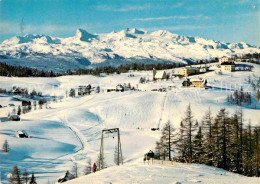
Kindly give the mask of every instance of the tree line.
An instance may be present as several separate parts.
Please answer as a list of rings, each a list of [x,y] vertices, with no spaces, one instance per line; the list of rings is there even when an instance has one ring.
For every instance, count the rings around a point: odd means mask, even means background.
[[[103,73],[106,74],[111,74],[115,73],[119,74],[121,73],[125,73],[131,70],[143,71],[146,70],[151,70],[154,68],[158,70],[169,69],[171,69],[177,67],[183,66],[183,64],[177,63],[179,64],[173,63],[165,63],[151,64],[135,63],[131,63],[133,64],[129,64],[121,65],[117,67],[109,66],[99,67],[88,69],[77,69],[73,71],[69,70],[65,73],[68,75],[80,75],[84,74],[99,75]]]
[[[243,55],[241,58],[243,62],[248,62],[258,64],[260,64],[260,53],[255,53],[251,54],[250,53]],[[240,57],[236,56],[234,57],[238,58]]]
[[[77,69],[73,70],[69,69],[66,72],[60,73],[55,72],[51,70],[52,71],[47,71],[35,69],[27,68],[29,67],[15,66],[4,63],[0,63],[0,76],[15,77],[54,77],[68,75],[86,75],[86,74],[99,76],[99,75],[103,73],[108,74],[118,73],[117,74],[129,72],[127,71],[132,70],[136,70],[140,71],[145,70],[151,70],[154,68],[158,70],[169,69],[182,66],[184,65],[179,63],[178,64],[174,63],[167,63],[149,64],[135,63],[123,65],[117,66],[119,67],[108,66],[100,67],[85,69]]]
[[[35,69],[30,68],[26,67],[19,66],[15,66],[0,62],[0,76],[4,76],[9,77],[13,76],[14,77],[54,77],[61,76],[61,74],[59,73],[54,72],[51,70],[52,71],[47,71]]]
[[[162,131],[162,135],[159,141],[156,142],[155,153],[155,158],[165,160],[175,160],[180,162],[204,164],[224,169],[233,172],[248,176],[260,176],[260,126],[252,127],[250,122],[246,126],[244,122],[242,107],[230,116],[229,113],[225,108],[220,109],[214,118],[210,109],[206,112],[200,123],[195,120],[190,106],[189,104],[184,117],[180,123],[180,127],[177,132],[169,120],[165,125]]]

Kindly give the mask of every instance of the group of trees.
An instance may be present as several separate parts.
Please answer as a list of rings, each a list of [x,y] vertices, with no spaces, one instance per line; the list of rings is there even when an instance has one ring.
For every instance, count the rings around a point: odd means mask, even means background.
[[[19,96],[30,99],[36,99],[41,98],[37,101],[33,101],[33,104],[31,104],[28,100],[28,105],[25,105],[21,107],[20,104],[17,109],[17,111],[16,108],[13,108],[11,114],[15,115],[13,114],[21,115],[22,113],[24,114],[30,112],[32,109],[33,106],[36,111],[37,106],[37,102],[40,109],[42,109],[43,104],[47,103],[47,101],[43,98],[42,93],[43,92],[38,92],[34,89],[29,93],[27,88],[24,88],[13,86],[12,90],[8,90],[1,88],[0,89],[0,93],[7,94],[20,95],[17,97],[15,97],[18,101],[21,100]],[[56,98],[55,96],[54,98]],[[38,98],[35,98],[36,97]],[[10,113],[9,114],[10,116]]]
[[[147,70],[151,70],[154,68],[158,70],[169,69],[182,66],[181,64],[169,63],[148,64],[138,63],[131,63],[133,64],[129,64],[121,65],[117,67],[109,66],[93,68],[94,69],[78,69],[74,71],[69,70],[65,73],[68,75],[80,75],[84,74],[99,75],[103,73],[110,74],[115,73],[119,74],[128,72],[130,70],[136,70],[140,71]]]
[[[245,54],[245,55],[241,57],[242,61],[245,61],[253,63],[260,64],[260,53],[252,53],[254,54],[247,53],[249,54]]]
[[[42,92],[38,92],[34,89],[29,93],[27,88],[17,87],[18,86],[14,86],[13,85],[12,90],[7,90],[3,88],[0,88],[0,93],[4,94],[8,94],[19,95],[22,97],[34,99],[32,98],[36,97],[42,97]]]
[[[253,88],[255,91],[257,100],[260,101],[260,77],[256,82],[255,84],[252,80],[251,84]]]
[[[71,88],[69,92],[69,96],[71,97],[75,97],[76,96],[76,92],[74,88]]]
[[[15,165],[13,168],[13,170],[11,174],[10,181],[11,184],[21,184],[25,183],[26,184],[37,184],[36,180],[36,176],[35,178],[34,174],[33,172],[30,178],[29,175],[29,174],[26,169],[25,169],[23,173],[22,174],[18,168],[19,167]]]
[[[5,76],[9,77],[13,76],[18,77],[32,77],[30,76],[37,77],[56,77],[61,75],[61,74],[53,72],[54,71],[46,71],[35,69],[27,68],[29,67],[13,66],[5,63],[1,63],[0,61],[0,76]]]
[[[235,90],[233,94],[228,95],[227,100],[229,103],[234,104],[241,106],[243,102],[244,103],[247,105],[251,105],[252,102],[251,95],[249,92],[244,92],[242,86],[240,90]]]
[[[44,104],[46,105],[46,110],[48,105],[48,104],[46,100],[44,99],[40,99],[38,102],[38,106],[37,104],[37,101],[33,101],[33,103],[31,106],[30,104],[25,106],[18,105],[17,110],[16,110],[15,106],[10,114],[10,111],[8,115],[8,116],[13,115],[18,115],[25,114],[31,112],[31,111],[33,107],[35,111],[37,109],[37,105],[39,110],[40,109],[42,109]]]
[[[0,63],[0,76],[5,76],[9,77],[13,76],[20,77],[55,77],[65,75],[82,75],[84,74],[99,75],[103,73],[110,74],[115,73],[119,74],[128,72],[130,70],[151,70],[154,68],[158,70],[169,69],[177,67],[184,66],[183,65],[179,63],[177,64],[169,62],[169,63],[148,64],[140,63],[136,63],[121,65],[117,67],[109,66],[99,67],[87,69],[76,69],[73,71],[70,69],[63,73],[56,73],[52,71],[46,71],[28,68],[29,67],[14,66],[4,63]]]
[[[139,81],[140,84],[145,84],[143,83],[149,82],[149,79],[144,78],[146,77],[141,77]]]
[[[182,162],[207,164],[208,165],[213,166],[248,176],[260,176],[260,127],[258,126],[252,127],[250,122],[245,127],[243,117],[243,112],[241,108],[230,116],[228,112],[225,108],[220,109],[216,116],[214,118],[210,110],[208,110],[200,123],[194,119],[193,114],[189,105],[181,122],[179,130],[177,132],[170,122],[167,122],[162,131],[162,135],[160,139],[156,144],[155,153],[157,159],[170,160],[176,160]],[[176,156],[172,156],[174,152]]]

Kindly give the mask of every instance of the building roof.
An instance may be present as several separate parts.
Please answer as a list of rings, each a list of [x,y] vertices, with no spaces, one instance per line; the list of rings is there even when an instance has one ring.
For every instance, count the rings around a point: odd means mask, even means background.
[[[235,65],[234,62],[224,62],[222,63],[220,64],[222,65]]]
[[[194,78],[189,80],[192,82],[206,82],[206,80],[201,78]]]
[[[166,74],[166,72],[164,71],[158,71],[160,72],[156,72],[155,77],[156,78],[163,78],[164,74]]]
[[[18,129],[17,134],[23,134],[27,136],[28,136],[27,132],[23,130],[19,130]]]
[[[115,87],[118,88],[124,89],[124,86],[120,84],[119,84]]]
[[[21,118],[17,115],[10,115],[10,117],[12,117],[13,119],[17,119]]]
[[[185,67],[185,69],[190,70],[199,70],[199,68],[195,67]]]

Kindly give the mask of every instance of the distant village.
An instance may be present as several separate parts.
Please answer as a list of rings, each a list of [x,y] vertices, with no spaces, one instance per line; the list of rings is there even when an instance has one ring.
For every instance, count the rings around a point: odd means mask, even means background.
[[[182,87],[191,87],[206,88],[207,83],[207,79],[199,78],[194,78],[190,79],[189,76],[196,75],[204,74],[204,73],[212,71],[218,72],[218,74],[228,73],[238,71],[250,71],[252,70],[252,66],[248,64],[237,64],[234,62],[240,62],[244,61],[240,58],[230,58],[226,56],[222,56],[224,57],[218,58],[218,62],[216,65],[218,69],[218,71],[216,71],[216,69],[212,70],[207,64],[201,64],[199,67],[195,66],[185,66],[180,68],[179,73],[170,75],[169,72],[167,75],[166,71],[161,71],[157,72],[154,68],[153,73],[153,79],[154,81],[163,80],[167,80],[171,78],[177,77],[182,78],[187,78],[182,82]]]

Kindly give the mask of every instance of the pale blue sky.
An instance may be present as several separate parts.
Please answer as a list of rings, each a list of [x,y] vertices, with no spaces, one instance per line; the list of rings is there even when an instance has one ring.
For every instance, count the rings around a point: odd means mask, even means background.
[[[24,18],[25,28],[25,33],[29,33],[42,34],[63,37],[73,36],[77,28],[81,27],[91,33],[107,33],[113,31],[119,31],[123,29],[136,27],[144,29],[150,32],[156,30],[167,30],[171,32],[188,36],[196,36],[228,42],[237,42],[242,41],[259,46],[260,44],[260,0],[0,0],[0,41],[2,41],[16,35],[21,35],[20,26],[21,19]]]

